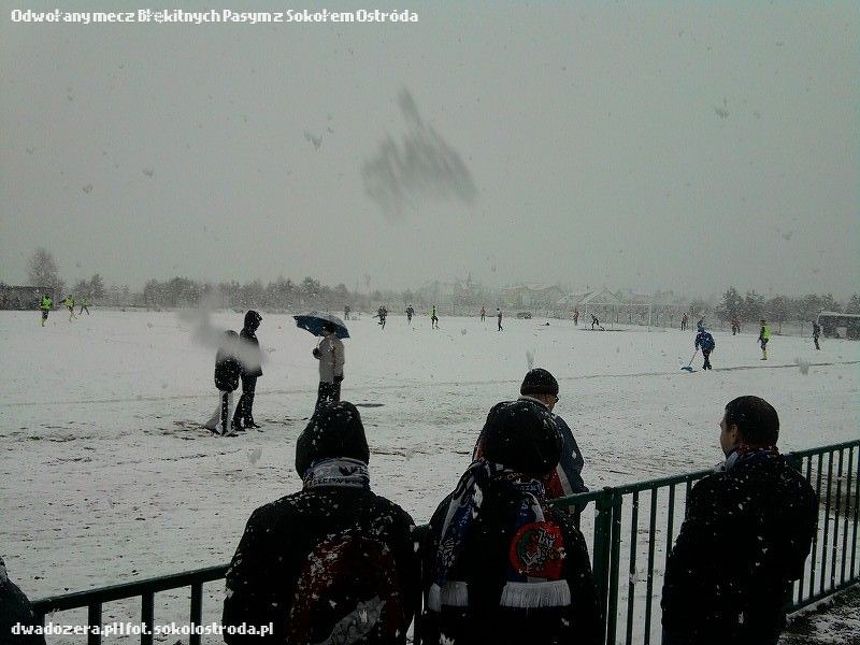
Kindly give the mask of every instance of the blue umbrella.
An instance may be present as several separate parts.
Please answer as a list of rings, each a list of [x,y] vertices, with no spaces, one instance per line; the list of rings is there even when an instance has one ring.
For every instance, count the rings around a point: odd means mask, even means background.
[[[349,333],[343,321],[339,318],[333,315],[314,311],[307,314],[293,316],[296,321],[297,327],[307,330],[316,336],[324,336],[323,327],[326,324],[332,324],[335,328],[335,336],[341,339],[350,338]]]

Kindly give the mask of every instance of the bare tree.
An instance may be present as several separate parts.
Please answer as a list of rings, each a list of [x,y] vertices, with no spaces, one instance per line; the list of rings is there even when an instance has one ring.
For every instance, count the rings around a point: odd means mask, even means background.
[[[28,268],[28,275],[31,285],[35,286],[52,293],[56,297],[60,297],[64,289],[64,282],[60,279],[57,265],[52,255],[45,248],[41,247],[36,249],[29,261]]]
[[[91,278],[89,282],[89,294],[92,299],[97,300],[104,298],[105,294],[105,289],[104,282],[100,274],[96,273]]]

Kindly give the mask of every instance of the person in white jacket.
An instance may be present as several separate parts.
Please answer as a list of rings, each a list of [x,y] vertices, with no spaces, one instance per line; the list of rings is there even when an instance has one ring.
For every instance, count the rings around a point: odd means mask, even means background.
[[[342,341],[336,337],[334,324],[325,324],[323,328],[324,336],[313,352],[314,357],[319,361],[319,372],[320,378],[317,401],[315,406],[314,415],[322,408],[331,403],[340,401],[341,386],[344,376],[343,371],[345,360],[344,347]]]

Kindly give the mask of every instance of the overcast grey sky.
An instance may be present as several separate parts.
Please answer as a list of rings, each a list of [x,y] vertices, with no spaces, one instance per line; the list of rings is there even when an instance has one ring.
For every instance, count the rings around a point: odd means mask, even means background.
[[[0,31],[0,280],[26,284],[26,261],[38,245],[53,251],[67,282],[99,271],[108,282],[140,287],[146,279],[182,275],[213,280],[316,276],[328,283],[364,287],[364,273],[372,276],[371,288],[404,288],[468,275],[493,287],[522,281],[715,293],[730,285],[762,292],[827,292],[846,298],[859,284],[860,10],[856,2],[786,3],[496,3],[398,4],[418,13],[418,24],[55,25],[12,23],[11,9],[53,10],[57,4],[3,1]],[[119,2],[64,3],[64,10],[91,11],[149,6]],[[254,3],[257,11],[313,8],[308,5]],[[240,11],[241,3],[208,6]],[[390,11],[389,3],[359,5]]]

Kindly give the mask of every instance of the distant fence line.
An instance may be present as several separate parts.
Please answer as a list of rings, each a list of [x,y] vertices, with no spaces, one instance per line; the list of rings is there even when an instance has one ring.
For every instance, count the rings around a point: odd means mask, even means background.
[[[610,645],[639,643],[649,645],[660,641],[659,601],[664,569],[673,541],[682,522],[687,498],[694,483],[713,471],[708,470],[613,487],[556,500],[555,506],[566,507],[587,503],[591,512],[582,513],[581,526],[584,534],[592,538],[592,565],[604,622],[604,644]],[[819,498],[818,524],[802,576],[794,585],[788,604],[790,610],[797,610],[860,581],[860,563],[857,556],[860,497],[860,439],[839,444],[791,453],[787,457],[812,485]],[[43,625],[47,616],[55,612],[87,608],[87,625],[102,625],[103,603],[140,597],[140,623],[152,627],[155,622],[155,593],[190,587],[189,624],[203,625],[203,585],[224,578],[226,564],[181,573],[40,599],[32,603]],[[414,624],[414,643],[421,643],[420,613]],[[99,632],[87,634],[88,645],[99,645],[102,641]],[[139,641],[144,645],[152,645],[153,634],[142,633]],[[200,634],[190,634],[189,645],[200,645]],[[428,528],[424,525],[418,528],[416,541]]]
[[[647,314],[643,314],[640,305],[636,305],[635,313],[626,311],[605,313],[598,309],[589,309],[589,313],[596,313],[605,328],[617,330],[632,327],[671,329],[680,329],[681,314],[652,313],[650,324]],[[572,320],[573,310],[543,308],[511,307],[502,310],[505,320],[521,318],[521,314],[528,314],[532,320]],[[136,312],[150,312],[178,311],[186,308],[194,308],[194,305],[170,307],[140,304],[123,304],[96,302],[89,305],[91,309],[97,309]],[[811,338],[812,323],[803,319],[769,322],[773,334],[785,336],[807,336]],[[440,316],[480,317],[480,306],[445,303],[437,304],[437,310]],[[290,307],[261,308],[261,310],[278,314],[297,314],[316,309],[343,317],[342,307],[327,307],[310,304]],[[36,310],[38,302],[0,301],[0,310]],[[727,320],[715,319],[706,319],[706,327],[712,331],[729,332],[732,328]],[[359,317],[376,314],[376,307],[352,308],[351,316]],[[758,333],[758,321],[741,321],[742,333]],[[221,307],[215,311],[243,312],[258,305],[251,304],[243,306],[236,305]],[[580,311],[579,326],[586,327],[590,325],[590,315],[587,321]],[[417,308],[416,317],[429,316],[429,309]],[[692,317],[688,319],[687,331],[695,331],[695,322]],[[488,320],[495,317],[495,306],[486,312]],[[390,315],[405,315],[405,311],[391,309]],[[62,309],[61,303],[54,302],[54,310]]]

